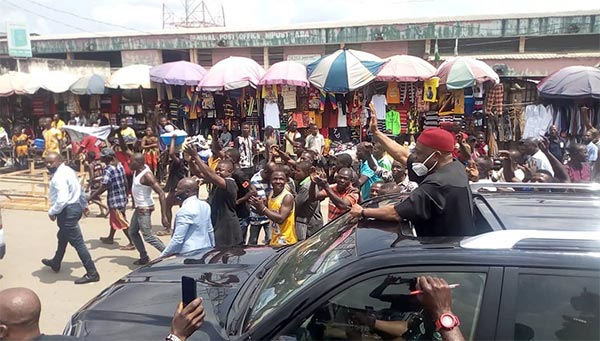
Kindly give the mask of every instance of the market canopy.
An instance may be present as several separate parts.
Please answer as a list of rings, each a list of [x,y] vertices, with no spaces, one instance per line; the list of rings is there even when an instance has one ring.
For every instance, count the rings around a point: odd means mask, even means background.
[[[489,66],[485,62],[466,57],[455,57],[447,60],[440,65],[434,76],[439,77],[440,79],[440,84],[445,85],[450,90],[455,90],[473,86],[478,83],[482,83],[490,81],[496,84],[500,81],[497,73]]]
[[[370,53],[348,49],[343,49],[337,51],[330,55],[321,58],[312,63],[307,66],[308,78],[311,83],[316,87],[327,92],[338,93],[345,93],[360,88],[375,79],[377,73],[386,62],[380,58]]]
[[[177,61],[163,64],[150,68],[150,81],[172,85],[197,85],[203,79],[207,72],[202,66],[185,61]]]
[[[256,87],[265,73],[264,69],[256,62],[252,59],[244,57],[230,57],[216,63],[207,73],[202,81],[197,85],[202,89],[207,91],[232,90],[249,86]]]
[[[30,80],[25,87],[25,92],[28,94],[35,94],[40,88],[55,93],[62,93],[68,91],[71,85],[73,85],[78,79],[77,75],[62,71],[45,71],[32,74]]]
[[[396,55],[391,57],[379,72],[374,80],[393,82],[411,82],[422,81],[430,78],[436,73],[436,68],[424,59],[418,57],[407,55]]]
[[[71,92],[77,95],[85,95],[104,94],[105,90],[105,85],[106,81],[105,77],[97,74],[93,74],[79,78],[70,88]]]
[[[559,70],[546,77],[539,83],[537,87],[542,97],[553,99],[578,99],[591,98],[600,99],[600,69],[589,66],[570,66]]]
[[[260,81],[258,85],[288,85],[304,87],[308,87],[309,83],[307,78],[306,67],[298,62],[290,61],[283,61],[274,64],[270,67]]]
[[[116,126],[110,126],[112,125],[97,127],[87,127],[71,125],[65,125],[60,128],[67,133],[73,142],[81,142],[84,137],[90,135],[94,136],[101,140],[107,140],[109,136],[110,136],[114,129],[119,128]]]
[[[25,87],[31,80],[31,75],[27,73],[17,72],[10,71],[10,72],[6,74],[0,75],[0,97],[6,97],[15,94],[21,95],[26,94]]]
[[[117,89],[130,89],[147,88],[151,88],[150,76],[149,73],[151,66],[139,64],[136,64],[127,66],[120,69],[113,73],[109,79],[107,87]]]

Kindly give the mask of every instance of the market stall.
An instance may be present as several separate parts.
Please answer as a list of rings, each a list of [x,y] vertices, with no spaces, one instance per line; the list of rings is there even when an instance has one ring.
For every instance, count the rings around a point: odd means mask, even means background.
[[[212,125],[226,127],[234,136],[239,134],[242,123],[248,123],[251,128],[251,135],[255,138],[260,138],[259,100],[257,102],[257,87],[265,72],[263,68],[252,59],[243,57],[230,57],[216,63],[207,73],[198,86],[201,91],[202,118],[199,127],[199,131],[203,136],[208,136]]]
[[[326,139],[326,145],[352,142],[356,143],[365,137],[366,131],[362,131],[360,127],[365,127],[367,114],[366,110],[367,98],[363,92],[363,88],[375,79],[376,75],[386,62],[382,59],[369,53],[347,49],[343,49],[321,58],[307,66],[308,78],[313,87],[308,90],[309,109],[314,110],[314,122],[321,129],[321,133]]]

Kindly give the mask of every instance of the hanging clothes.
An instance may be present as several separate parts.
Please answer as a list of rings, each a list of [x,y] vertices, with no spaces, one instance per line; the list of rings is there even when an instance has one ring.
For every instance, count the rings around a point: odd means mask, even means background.
[[[386,95],[386,99],[388,104],[399,104],[400,102],[400,91],[397,82],[389,82],[387,88]]]
[[[401,130],[400,113],[397,111],[393,110],[389,110],[386,114],[385,125],[385,129],[386,131],[390,131],[394,135],[399,135]]]
[[[278,104],[270,102],[265,102],[263,110],[264,114],[264,127],[271,126],[275,129],[280,129],[280,113]]]
[[[439,78],[435,77],[431,78],[431,79],[424,81],[423,94],[423,101],[428,102],[436,102],[437,98],[437,89],[439,85]]]
[[[487,100],[485,112],[488,113],[492,113],[500,115],[502,114],[503,107],[504,93],[504,88],[502,83],[499,83],[490,91],[487,97]]]
[[[387,103],[386,98],[386,96],[382,95],[373,95],[372,100],[374,106],[376,111],[378,121],[379,120],[385,120],[386,108]]]

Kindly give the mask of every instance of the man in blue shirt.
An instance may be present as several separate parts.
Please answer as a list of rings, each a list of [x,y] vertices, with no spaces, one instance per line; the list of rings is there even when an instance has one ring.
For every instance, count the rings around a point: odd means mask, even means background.
[[[86,274],[81,278],[75,281],[75,284],[82,284],[99,281],[99,275],[88,250],[84,242],[79,223],[84,209],[87,209],[87,202],[85,194],[82,189],[75,171],[63,163],[62,157],[58,153],[50,152],[46,157],[46,164],[48,171],[53,175],[49,185],[49,190],[51,206],[48,211],[48,215],[51,221],[56,221],[59,228],[57,235],[58,243],[57,249],[55,255],[52,259],[42,259],[42,263],[51,268],[54,272],[59,272],[66,249],[68,243],[72,245],[76,250],[81,261],[86,269]]]
[[[384,180],[375,172],[369,164],[369,160],[376,164],[376,162],[372,155],[373,151],[373,145],[368,142],[361,142],[357,147],[357,156],[361,162],[360,169],[360,177],[358,182],[360,187],[361,199],[363,201],[370,199],[370,191],[372,184],[378,181]]]
[[[173,235],[169,244],[164,250],[161,255],[162,256],[178,253],[182,253],[215,246],[214,230],[211,220],[211,207],[207,202],[203,201],[198,198],[198,184],[195,179],[188,177],[178,181],[176,192],[176,198],[182,203],[180,209],[175,216],[174,229]]]

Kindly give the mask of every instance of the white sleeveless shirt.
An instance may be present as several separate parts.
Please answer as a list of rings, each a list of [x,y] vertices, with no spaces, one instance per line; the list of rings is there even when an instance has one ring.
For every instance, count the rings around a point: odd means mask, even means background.
[[[140,172],[134,176],[132,186],[132,196],[134,200],[136,207],[147,207],[154,206],[154,202],[152,196],[152,187],[141,184],[140,180],[146,173],[151,171],[147,165],[146,165],[144,169]]]

